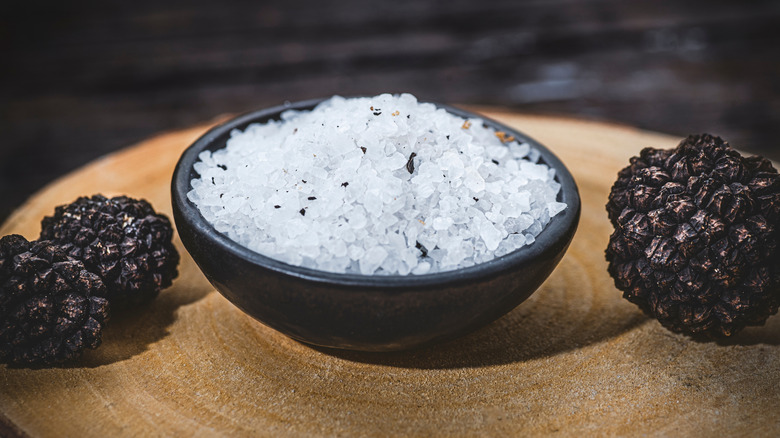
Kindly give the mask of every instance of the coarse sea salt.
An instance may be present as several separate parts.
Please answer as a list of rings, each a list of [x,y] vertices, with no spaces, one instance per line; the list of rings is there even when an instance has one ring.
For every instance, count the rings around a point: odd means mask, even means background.
[[[188,197],[216,230],[249,249],[287,263],[332,272],[371,275],[416,275],[451,270],[486,262],[533,243],[550,219],[564,210],[567,204],[556,201],[560,185],[555,179],[555,170],[538,161],[539,153],[525,144],[483,125],[482,119],[464,119],[428,103],[419,103],[414,96],[385,94],[368,98],[333,97],[310,111],[285,111],[280,119],[233,131],[224,149],[202,152],[194,168],[200,177],[192,180]]]

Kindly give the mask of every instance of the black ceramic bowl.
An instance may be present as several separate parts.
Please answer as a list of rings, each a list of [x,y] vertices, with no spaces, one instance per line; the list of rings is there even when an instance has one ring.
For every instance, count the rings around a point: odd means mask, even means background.
[[[553,218],[533,244],[491,261],[463,269],[423,275],[370,276],[332,273],[290,265],[256,253],[234,242],[214,229],[187,198],[191,180],[199,176],[192,170],[200,152],[223,148],[233,129],[244,129],[247,125],[279,118],[280,114],[289,109],[310,110],[322,100],[311,100],[265,109],[240,116],[210,130],[184,152],[175,169],[172,184],[172,197],[174,218],[182,242],[213,286],[230,301],[257,320],[295,339],[320,346],[369,351],[388,351],[406,349],[459,336],[489,323],[510,311],[532,294],[548,276],[563,256],[576,230],[580,213],[580,198],[573,178],[560,160],[545,147],[520,132],[470,112],[444,105],[436,105],[460,117],[481,117],[487,125],[527,142],[541,153],[540,161],[556,169],[557,180],[563,185],[558,199],[568,204],[567,209]]]

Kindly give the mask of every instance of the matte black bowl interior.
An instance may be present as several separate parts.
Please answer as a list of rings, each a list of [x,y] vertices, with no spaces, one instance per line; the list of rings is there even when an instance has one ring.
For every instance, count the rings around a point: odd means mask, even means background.
[[[187,198],[191,180],[198,176],[192,168],[201,151],[223,149],[233,129],[244,129],[247,125],[279,118],[282,112],[291,109],[310,110],[322,100],[310,100],[261,110],[242,115],[210,130],[184,152],[175,169],[172,184],[172,197],[174,218],[182,242],[207,278],[218,291],[243,311],[265,324],[295,339],[320,346],[369,351],[401,350],[456,337],[490,323],[511,310],[530,296],[548,276],[563,256],[576,230],[580,214],[580,199],[574,179],[561,161],[545,147],[522,133],[473,113],[444,105],[436,105],[460,117],[481,117],[488,126],[508,133],[528,143],[541,153],[540,161],[556,169],[557,180],[563,185],[558,199],[568,204],[567,209],[553,218],[533,244],[491,261],[459,270],[422,275],[371,276],[331,273],[290,265],[256,253],[234,242],[214,229]]]

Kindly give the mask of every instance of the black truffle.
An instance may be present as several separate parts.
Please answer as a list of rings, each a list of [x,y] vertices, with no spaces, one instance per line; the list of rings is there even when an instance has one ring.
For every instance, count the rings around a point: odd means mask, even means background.
[[[720,138],[705,134],[689,136],[674,150],[645,149],[622,170],[612,188],[607,206],[609,218],[615,228],[606,251],[609,272],[625,298],[636,304],[648,315],[658,319],[667,329],[696,337],[709,338],[733,335],[746,326],[763,324],[768,317],[777,312],[780,301],[780,252],[777,248],[780,222],[780,180],[770,161],[760,157],[743,157]]]
[[[0,239],[0,361],[29,365],[58,363],[79,356],[85,348],[95,349],[100,345],[103,327],[108,318],[108,300],[96,296],[105,293],[105,286],[98,276],[87,271],[81,262],[69,257],[58,246],[46,241],[28,242],[23,236],[9,235]]]
[[[101,195],[81,197],[71,204],[57,207],[54,215],[43,219],[40,238],[50,240],[58,244],[72,257],[84,262],[87,269],[99,275],[106,285],[105,296],[111,303],[113,310],[127,308],[151,300],[163,289],[171,285],[173,279],[178,275],[177,268],[180,256],[172,243],[173,228],[167,217],[156,213],[148,202],[120,196],[109,199]]]

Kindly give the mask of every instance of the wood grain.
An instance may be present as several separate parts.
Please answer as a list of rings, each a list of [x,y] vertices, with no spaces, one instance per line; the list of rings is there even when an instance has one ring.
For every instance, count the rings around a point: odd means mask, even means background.
[[[603,253],[610,231],[603,205],[613,178],[629,157],[645,146],[672,147],[679,139],[628,127],[567,119],[521,115],[484,108],[482,112],[532,135],[555,151],[568,165],[580,187],[583,205],[580,229],[561,265],[532,297],[502,319],[473,334],[447,344],[405,353],[373,354],[317,349],[292,341],[243,314],[213,290],[185,252],[180,268],[181,277],[143,312],[113,318],[102,347],[65,366],[43,369],[0,367],[0,410],[14,428],[32,436],[237,436],[344,435],[363,436],[538,435],[713,435],[776,436],[780,431],[780,317],[772,317],[765,327],[751,328],[725,343],[699,343],[669,332],[621,298],[607,274]],[[36,237],[41,217],[78,196],[97,192],[145,197],[160,210],[170,215],[169,182],[178,154],[207,127],[201,126],[183,131],[164,134],[90,164],[46,187],[14,213],[0,231]]]

